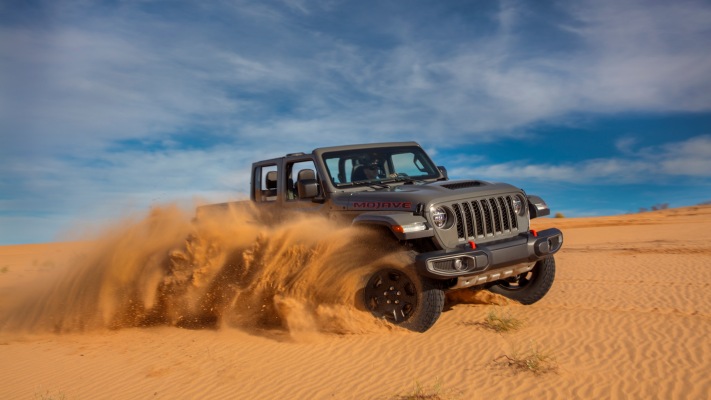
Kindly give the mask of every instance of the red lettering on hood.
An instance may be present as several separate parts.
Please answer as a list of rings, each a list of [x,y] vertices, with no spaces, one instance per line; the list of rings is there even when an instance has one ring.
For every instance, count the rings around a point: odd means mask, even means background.
[[[412,202],[354,202],[353,205],[354,208],[375,209],[392,208],[412,209]]]

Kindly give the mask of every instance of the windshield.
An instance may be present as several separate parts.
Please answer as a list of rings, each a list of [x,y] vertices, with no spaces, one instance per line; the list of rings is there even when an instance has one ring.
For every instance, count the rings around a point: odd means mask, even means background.
[[[361,184],[365,185],[385,182],[434,179],[439,178],[439,171],[422,149],[418,147],[408,146],[410,147],[389,147],[361,149],[324,153],[323,157],[330,179],[336,187],[352,186]]]

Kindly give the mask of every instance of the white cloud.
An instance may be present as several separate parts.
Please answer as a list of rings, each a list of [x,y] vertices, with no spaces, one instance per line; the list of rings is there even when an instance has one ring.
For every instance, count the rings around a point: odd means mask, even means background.
[[[571,3],[569,7],[579,23],[570,29],[577,33],[585,44],[586,53],[581,56],[578,63],[580,82],[576,87],[580,89],[586,104],[604,111],[617,109],[638,110],[691,111],[710,110],[711,99],[707,94],[711,88],[711,81],[707,78],[711,69],[711,54],[706,50],[709,36],[708,23],[711,18],[711,8],[708,2],[698,1],[620,1],[605,0]]]
[[[711,177],[711,136],[706,135],[693,138],[684,142],[664,146],[660,163],[660,167],[665,174],[679,176]]]
[[[632,140],[623,139],[618,147],[622,147],[625,158],[616,157],[585,160],[576,163],[554,164],[529,164],[525,161],[511,162],[487,165],[472,168],[466,167],[457,167],[450,170],[450,177],[475,177],[492,180],[534,180],[582,184],[617,184],[658,182],[677,177],[696,177],[711,178],[711,135],[702,135],[684,141],[674,142],[661,146],[641,148],[632,151]]]
[[[552,182],[581,183],[626,183],[647,180],[647,175],[651,173],[655,168],[648,163],[636,161],[613,159],[596,159],[574,164],[555,165],[549,164],[528,165],[523,162],[511,162],[472,168],[454,168],[449,176],[466,177],[476,177],[491,180],[536,180]]]
[[[627,136],[618,138],[615,142],[615,148],[623,154],[633,154],[638,143],[638,138]]]
[[[633,110],[692,111],[711,109],[711,54],[706,50],[711,7],[702,2],[634,2],[588,1],[563,6],[573,20],[549,23],[558,33],[546,38],[524,30],[526,20],[536,12],[526,3],[504,1],[490,16],[497,29],[450,42],[422,40],[427,33],[407,26],[390,48],[381,49],[353,38],[345,41],[337,30],[325,31],[317,24],[302,26],[288,10],[325,16],[337,5],[326,2],[288,1],[285,5],[239,3],[235,6],[203,5],[195,11],[234,17],[235,24],[217,23],[205,25],[143,13],[138,4],[124,5],[119,12],[103,12],[76,5],[58,14],[55,29],[2,28],[1,53],[13,55],[4,68],[1,97],[3,130],[30,132],[55,148],[85,147],[94,150],[116,139],[148,137],[183,130],[199,124],[218,134],[243,134],[241,127],[256,127],[277,132],[287,124],[326,128],[338,124],[345,128],[334,134],[342,138],[351,129],[367,140],[378,140],[379,135],[404,133],[432,140],[444,134],[456,142],[476,137],[489,140],[494,129],[502,136],[542,121],[549,122],[573,112],[616,112]],[[528,51],[541,41],[575,40],[579,46],[556,52]],[[372,11],[381,35],[393,35],[386,16],[377,15],[377,8]],[[399,19],[398,25],[417,23]]]

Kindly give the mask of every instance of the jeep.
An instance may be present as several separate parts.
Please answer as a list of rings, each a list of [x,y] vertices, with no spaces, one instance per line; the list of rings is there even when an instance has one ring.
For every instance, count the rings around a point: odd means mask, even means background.
[[[374,316],[414,331],[423,332],[430,328],[441,315],[447,291],[485,289],[527,305],[539,300],[550,290],[555,274],[554,254],[562,247],[563,235],[557,228],[536,231],[530,228],[530,219],[550,215],[550,210],[543,200],[509,184],[488,182],[481,180],[450,180],[445,167],[437,166],[417,142],[393,142],[318,148],[309,153],[294,153],[278,158],[256,162],[252,164],[250,200],[269,215],[283,216],[285,211],[320,213],[345,223],[369,227],[379,231],[382,238],[395,242],[409,260],[407,269],[385,265],[368,277],[359,299]]]

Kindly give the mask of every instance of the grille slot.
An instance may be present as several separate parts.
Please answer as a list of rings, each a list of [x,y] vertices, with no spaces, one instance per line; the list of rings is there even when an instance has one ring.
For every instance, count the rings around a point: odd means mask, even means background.
[[[456,221],[457,233],[460,240],[470,240],[481,238],[497,236],[518,231],[518,220],[512,204],[513,199],[512,196],[508,195],[451,204]]]
[[[455,214],[457,230],[458,232],[458,237],[462,238],[463,237],[465,236],[464,225],[461,208],[460,205],[455,203],[452,206]]]

